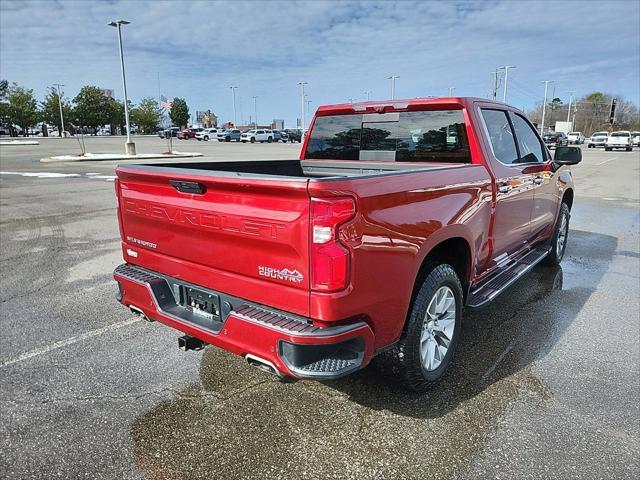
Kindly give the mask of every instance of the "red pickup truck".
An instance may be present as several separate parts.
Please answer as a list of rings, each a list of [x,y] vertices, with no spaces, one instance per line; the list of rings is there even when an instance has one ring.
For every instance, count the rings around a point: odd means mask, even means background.
[[[579,147],[558,147],[553,158],[533,126],[520,111],[502,103],[472,98],[439,98],[320,106],[304,142],[299,160],[179,163],[117,166],[116,190],[124,263],[115,270],[120,302],[149,320],[157,320],[186,334],[178,340],[182,350],[199,349],[208,343],[243,356],[252,365],[282,376],[319,379],[336,378],[362,368],[378,355],[410,389],[423,390],[441,377],[449,365],[461,331],[463,308],[477,308],[487,304],[540,261],[558,265],[565,251],[574,192],[569,166],[582,160]]]

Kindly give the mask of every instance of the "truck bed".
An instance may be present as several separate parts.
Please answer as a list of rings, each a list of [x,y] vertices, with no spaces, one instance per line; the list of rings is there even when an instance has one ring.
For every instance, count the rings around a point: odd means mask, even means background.
[[[176,163],[163,163],[132,165],[126,166],[137,170],[161,173],[186,174],[196,174],[204,176],[268,178],[272,177],[296,179],[334,179],[348,177],[356,177],[385,174],[391,174],[408,171],[420,171],[458,167],[466,164],[413,163],[362,161],[355,161],[299,160],[258,160],[235,162],[198,162]]]

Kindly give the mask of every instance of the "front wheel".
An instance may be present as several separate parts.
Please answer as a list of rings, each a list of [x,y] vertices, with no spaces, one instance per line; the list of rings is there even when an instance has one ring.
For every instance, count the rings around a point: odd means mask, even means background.
[[[209,138],[208,136],[204,136],[203,138],[206,142],[207,140],[208,142]]]
[[[268,137],[267,141],[268,143],[272,143],[273,140],[272,137]]]
[[[434,264],[422,284],[413,302],[402,336],[396,345],[390,350],[381,354],[379,360],[386,373],[410,389],[416,391],[425,391],[443,377],[451,363],[461,330],[463,299],[463,292],[459,277],[449,264]]]
[[[562,202],[554,233],[551,239],[551,249],[543,261],[544,264],[548,266],[556,266],[560,264],[564,255],[566,248],[569,230],[570,211],[568,205]]]
[[[250,143],[255,143],[255,141],[256,141],[254,137],[253,136],[250,140]]]

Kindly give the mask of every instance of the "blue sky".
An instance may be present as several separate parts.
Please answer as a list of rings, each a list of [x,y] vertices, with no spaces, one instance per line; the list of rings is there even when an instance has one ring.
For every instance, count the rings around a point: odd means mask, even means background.
[[[595,89],[622,96],[640,104],[640,4],[637,0],[578,2],[489,1],[479,2],[322,2],[268,2],[70,1],[29,2],[0,0],[0,76],[28,87],[43,97],[49,84],[63,83],[66,96],[73,97],[84,84],[114,89],[116,97],[122,97],[116,32],[105,23],[121,17],[133,23],[123,29],[129,96],[134,103],[146,96],[158,97],[158,75],[163,96],[186,98],[191,111],[211,109],[224,121],[233,117],[230,85],[237,85],[238,113],[246,122],[253,113],[252,97],[256,94],[259,121],[283,118],[290,126],[301,113],[298,81],[305,80],[312,110],[320,104],[362,100],[367,89],[374,100],[390,98],[389,75],[398,75],[395,97],[446,96],[451,85],[459,96],[486,96],[491,88],[491,73],[498,65],[517,65],[509,72],[509,103],[527,109],[543,98],[543,80],[555,80],[549,90],[567,102],[570,90],[579,96]]]

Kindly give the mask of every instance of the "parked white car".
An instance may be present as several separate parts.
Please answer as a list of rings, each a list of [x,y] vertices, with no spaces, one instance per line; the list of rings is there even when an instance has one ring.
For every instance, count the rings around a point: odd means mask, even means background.
[[[223,130],[216,128],[205,128],[195,134],[195,138],[199,141],[208,141],[211,139],[217,139],[217,134]]]
[[[274,141],[275,136],[272,130],[250,130],[241,134],[241,141],[244,143],[248,142],[253,143],[258,142],[262,143],[266,142],[270,143]]]
[[[611,134],[608,138],[607,143],[605,146],[605,151],[610,151],[617,148],[623,148],[627,151],[632,151],[633,146],[631,132],[629,131],[616,131]]]
[[[588,148],[593,148],[606,146],[609,135],[605,130],[600,132],[596,132],[592,134],[588,142]]]
[[[631,133],[632,137],[632,142],[634,146],[639,146],[640,148],[640,132],[636,131],[632,131]]]
[[[585,140],[585,136],[580,132],[569,132],[567,135],[568,140],[569,144],[583,144]]]

